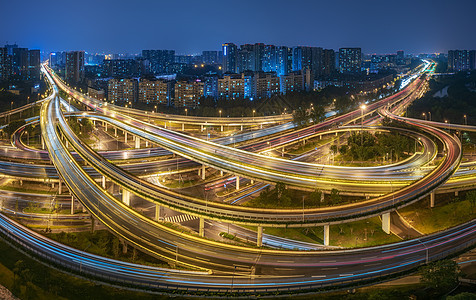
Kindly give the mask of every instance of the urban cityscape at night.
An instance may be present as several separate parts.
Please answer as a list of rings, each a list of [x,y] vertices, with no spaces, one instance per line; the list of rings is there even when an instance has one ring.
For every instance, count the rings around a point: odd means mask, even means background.
[[[39,2],[29,0],[1,2],[0,33],[0,299],[210,299],[239,298],[330,299],[476,299],[476,39],[474,35],[476,2],[470,0],[377,2],[372,0],[327,2],[304,0],[218,1],[214,0],[170,2],[146,0],[131,2],[119,1]]]

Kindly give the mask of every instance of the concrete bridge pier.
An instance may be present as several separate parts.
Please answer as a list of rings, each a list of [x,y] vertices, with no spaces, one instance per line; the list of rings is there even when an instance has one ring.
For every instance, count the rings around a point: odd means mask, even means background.
[[[385,233],[390,234],[390,212],[389,212],[382,214],[382,229]]]
[[[257,246],[260,247],[262,246],[262,240],[263,232],[263,228],[260,224],[257,228]]]
[[[236,190],[239,190],[240,188],[240,177],[238,176],[236,176]]]
[[[435,193],[433,190],[430,194],[430,207],[433,208],[435,203]]]
[[[74,196],[71,196],[71,214],[74,214]]]
[[[199,235],[200,237],[204,237],[204,218],[202,217],[200,218],[199,219]]]
[[[160,218],[163,212],[163,208],[160,204],[156,204],[155,213],[155,220],[158,221],[159,221]]]
[[[138,149],[140,148],[140,139],[137,135],[135,138],[135,148]]]
[[[122,189],[122,202],[127,205],[130,206],[130,192],[128,190],[124,189]]]
[[[325,246],[329,246],[329,243],[330,225],[324,225],[324,229],[323,242]]]
[[[102,176],[102,188],[105,189],[106,189],[106,180],[105,176]]]

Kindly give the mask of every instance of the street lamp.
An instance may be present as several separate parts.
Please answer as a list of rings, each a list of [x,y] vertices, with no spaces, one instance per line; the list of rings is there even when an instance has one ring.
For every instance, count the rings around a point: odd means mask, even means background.
[[[220,117],[221,119],[222,114],[222,110],[219,110]]]
[[[156,114],[157,112],[157,105],[154,106],[155,112]]]
[[[429,121],[431,121],[431,112],[428,112],[429,116]]]
[[[423,111],[422,115],[424,116],[426,122],[426,119],[427,121],[426,115]]]
[[[465,125],[467,125],[467,115],[466,114],[463,116],[465,121]]]
[[[363,120],[364,118],[363,113],[366,108],[366,106],[367,105],[363,104],[360,106],[361,112],[361,145],[363,148]]]
[[[255,115],[256,110],[254,108],[252,112],[253,112],[253,117],[254,119]]]
[[[188,116],[188,109],[186,107],[185,110],[186,116]]]

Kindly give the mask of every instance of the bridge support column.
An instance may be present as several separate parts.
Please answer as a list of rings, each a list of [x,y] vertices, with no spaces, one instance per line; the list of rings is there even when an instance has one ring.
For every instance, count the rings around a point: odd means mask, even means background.
[[[251,182],[251,186],[252,185],[254,184],[254,180],[252,178],[250,182]]]
[[[202,165],[201,172],[201,179],[204,180],[205,180],[206,176],[206,166],[204,165]]]
[[[223,131],[223,125],[221,125],[221,131]]]
[[[220,170],[220,176],[223,176],[223,172],[224,171]]]
[[[155,216],[155,220],[158,221],[159,221],[162,214],[163,208],[161,205],[157,204],[156,203]]]
[[[263,127],[263,124],[260,124],[260,129],[264,128]]]
[[[145,142],[145,147],[148,147],[149,145],[149,143],[147,139]]]
[[[114,134],[116,138],[117,136],[117,127],[114,127]]]
[[[91,214],[91,233],[94,233],[95,231],[95,220],[93,216]]]
[[[432,208],[434,207],[435,199],[435,193],[433,190],[430,194],[430,207]]]
[[[135,148],[138,149],[140,148],[140,138],[137,136],[136,135],[135,142]]]
[[[324,225],[324,229],[323,242],[325,246],[329,246],[329,241],[330,225]]]
[[[199,218],[199,236],[204,237],[204,218],[200,217],[202,218]]]
[[[240,188],[240,177],[238,176],[236,176],[236,190],[239,190]]]
[[[241,125],[241,127],[240,131],[243,131],[243,125]]]
[[[201,132],[205,131],[204,130],[204,125],[201,125]]]
[[[325,195],[323,191],[321,191],[321,193],[320,202],[324,202],[325,198]]]
[[[72,196],[71,199],[71,214],[74,214],[74,196]]]
[[[108,126],[106,122],[104,122],[105,128],[106,133],[108,129]]]
[[[128,190],[124,189],[122,189],[122,202],[127,205],[130,206],[130,192]]]
[[[105,189],[106,189],[106,180],[105,176],[102,176],[102,188]]]
[[[459,193],[459,191],[455,191],[455,197],[458,197]]]
[[[69,144],[67,139],[65,142],[66,149],[67,148],[69,148]]]
[[[45,143],[43,138],[41,135],[41,146],[44,151],[45,149]]]
[[[121,238],[121,242],[123,246],[122,251],[123,254],[126,254],[127,252],[127,243],[123,240]]]
[[[382,229],[385,233],[390,234],[390,214],[389,212],[387,213],[382,214]]]
[[[263,228],[262,226],[258,226],[257,229],[257,246],[260,247],[262,246],[262,240],[263,232]]]
[[[60,179],[59,183],[58,194],[62,194],[62,182]]]
[[[184,131],[184,123],[182,123],[182,131]]]
[[[124,137],[125,135],[124,140],[124,142],[127,143],[127,133],[128,132],[124,131]]]

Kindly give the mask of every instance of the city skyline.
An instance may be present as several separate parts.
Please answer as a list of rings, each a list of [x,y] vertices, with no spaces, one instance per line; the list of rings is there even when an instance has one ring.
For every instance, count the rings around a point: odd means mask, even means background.
[[[178,6],[172,3],[154,3],[147,1],[139,5],[126,8],[118,2],[101,2],[83,1],[81,6],[53,1],[46,7],[31,1],[22,2],[30,9],[23,11],[20,22],[15,12],[21,9],[18,3],[3,3],[4,9],[13,13],[2,16],[0,34],[2,38],[1,43],[17,43],[29,48],[39,48],[45,51],[84,50],[91,52],[125,53],[138,53],[143,49],[175,49],[177,54],[195,54],[205,50],[219,50],[222,43],[232,42],[238,45],[261,42],[267,44],[290,46],[315,46],[334,49],[345,47],[361,47],[363,53],[393,53],[398,50],[416,54],[445,52],[451,49],[476,49],[476,41],[469,39],[464,28],[476,28],[476,20],[470,16],[476,7],[475,2],[459,0],[449,3],[442,1],[422,1],[415,3],[405,0],[398,3],[375,5],[374,1],[368,0],[355,3],[348,1],[344,4],[303,1],[290,6],[281,1],[261,1],[257,4],[246,1],[240,6],[213,1],[199,2],[186,1],[183,5]],[[39,22],[35,18],[38,13],[47,16]],[[83,18],[84,22],[77,22],[74,17]],[[40,34],[41,31],[49,32],[57,34]]]

